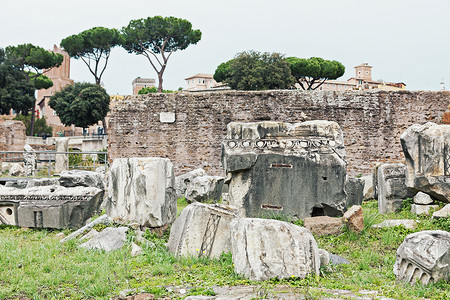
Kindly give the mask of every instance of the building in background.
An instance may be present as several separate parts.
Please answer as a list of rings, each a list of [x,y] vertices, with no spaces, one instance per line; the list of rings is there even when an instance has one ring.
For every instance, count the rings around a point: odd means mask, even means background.
[[[213,79],[213,74],[211,74],[199,73],[184,79],[186,80],[186,86],[185,91],[200,91],[205,90],[214,89],[220,86],[222,86]]]
[[[155,87],[155,80],[156,79],[136,77],[132,82],[132,94],[134,95],[138,95],[139,90],[146,87]]]
[[[37,94],[36,109],[37,113],[36,116],[40,118],[45,117],[48,125],[52,125],[54,134],[56,133],[63,132],[69,130],[74,130],[70,127],[65,127],[61,122],[55,111],[48,105],[51,96],[55,93],[61,90],[68,85],[74,85],[74,80],[70,79],[70,58],[68,54],[60,48],[54,45],[53,52],[61,54],[64,58],[62,63],[59,67],[50,69],[43,74],[53,81],[53,86],[48,89],[44,89],[38,90]]]
[[[372,66],[369,66],[368,63],[363,63],[355,67],[355,77],[350,78],[346,81],[330,80],[326,80],[317,90],[337,91],[356,90],[378,89],[383,90],[404,90],[406,86],[403,82],[395,83],[391,82],[377,81],[372,80],[372,73],[371,75]],[[296,84],[296,88],[300,88],[300,84]]]

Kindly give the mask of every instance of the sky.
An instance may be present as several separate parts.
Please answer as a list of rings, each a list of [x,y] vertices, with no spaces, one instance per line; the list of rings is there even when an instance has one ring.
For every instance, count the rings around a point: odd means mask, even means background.
[[[186,87],[185,78],[198,73],[213,73],[218,65],[233,58],[239,52],[250,50],[265,52],[278,52],[288,56],[307,58],[314,56],[341,62],[347,70],[339,80],[346,80],[355,75],[354,66],[365,62],[372,66],[372,79],[394,82],[404,82],[409,90],[440,90],[440,82],[445,81],[446,90],[450,90],[450,0],[308,0],[227,0],[223,1],[209,0],[130,0],[126,1],[82,0],[75,1],[57,0],[0,0],[0,47],[29,43],[49,49],[66,37],[97,26],[121,29],[131,20],[156,16],[172,16],[189,20],[195,29],[201,29],[202,39],[195,45],[191,45],[187,49],[173,53],[164,74],[164,89],[175,89]],[[157,79],[157,75],[145,57],[127,53],[123,48],[114,48],[102,81],[109,94],[127,95],[132,93],[131,81],[137,77]],[[71,78],[76,81],[95,82],[82,60],[71,59]]]

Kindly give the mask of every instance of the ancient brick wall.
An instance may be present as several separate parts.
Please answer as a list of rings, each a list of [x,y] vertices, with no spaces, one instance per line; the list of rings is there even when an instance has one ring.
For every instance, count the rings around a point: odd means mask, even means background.
[[[450,102],[450,92],[372,91],[357,91],[345,92],[280,90],[282,91],[262,91],[248,92],[234,91],[199,93],[159,94],[129,96],[115,105],[110,113],[109,156],[112,159],[120,157],[145,156],[167,157],[171,159],[178,174],[200,167],[204,168],[209,174],[222,174],[221,159],[221,142],[226,134],[226,125],[231,121],[241,121],[248,122],[266,120],[290,122],[319,119],[337,121],[343,130],[347,156],[349,174],[370,174],[373,167],[377,162],[395,162],[404,160],[399,138],[402,132],[412,124],[430,121],[439,123]],[[175,113],[175,121],[170,124],[170,114],[166,123],[160,121],[159,117],[168,118],[161,113]]]
[[[24,151],[25,139],[25,126],[22,121],[0,119],[0,151]]]

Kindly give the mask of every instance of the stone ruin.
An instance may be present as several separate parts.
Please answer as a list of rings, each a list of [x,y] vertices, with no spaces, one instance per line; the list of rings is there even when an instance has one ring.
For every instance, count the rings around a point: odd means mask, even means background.
[[[331,216],[341,216],[346,209],[346,195],[345,191],[346,167],[343,135],[338,123],[329,121],[309,121],[295,124],[276,122],[238,123],[228,123],[226,140],[222,144],[222,161],[228,184],[230,204],[238,208],[241,216],[252,217],[260,217],[266,215],[288,215],[299,218],[324,215]]]
[[[77,228],[82,226],[87,219],[97,212],[102,200],[104,191],[93,187],[82,187],[66,188],[61,186],[54,185],[50,186],[40,186],[21,189],[0,186],[0,224],[22,226],[20,227],[53,228],[59,229],[68,228]]]
[[[106,201],[106,213],[117,222],[126,222],[136,223],[142,226],[151,227],[163,227],[173,222],[176,216],[177,207],[175,185],[175,178],[172,164],[169,159],[161,158],[148,157],[146,158],[122,158],[114,160],[110,170],[108,189],[108,197]]]
[[[419,282],[426,285],[431,282],[435,282],[441,279],[448,279],[450,276],[450,233],[446,231],[434,230],[436,231],[424,231],[413,233],[408,235],[400,246],[397,251],[397,256],[393,271],[397,278],[412,284]]]
[[[401,143],[406,160],[406,186],[416,192],[422,191],[438,201],[449,202],[450,196],[450,125],[439,125],[429,122],[423,125],[414,125],[408,128],[401,136]]]
[[[238,216],[236,208],[220,204],[209,205],[201,203],[195,202],[186,207],[172,225],[168,244],[168,248],[170,252],[178,256],[210,257],[217,258],[224,252],[228,252],[231,250],[230,237],[229,233],[231,220]]]

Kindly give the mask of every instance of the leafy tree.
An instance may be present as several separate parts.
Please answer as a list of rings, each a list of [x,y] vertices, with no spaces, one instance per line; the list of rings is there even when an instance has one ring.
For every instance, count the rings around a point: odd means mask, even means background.
[[[110,97],[103,88],[99,85],[87,83],[74,83],[76,84],[67,86],[62,90],[54,94],[51,98],[49,104],[52,109],[54,109],[63,124],[67,126],[74,124],[75,126],[85,128],[96,123],[101,120],[103,124],[103,128],[106,130],[105,118],[109,109]]]
[[[52,68],[60,66],[63,60],[63,56],[60,54],[48,51],[40,47],[30,44],[23,44],[16,46],[9,46],[5,48],[7,58],[25,74],[26,81],[34,85],[35,89],[48,88],[52,86],[53,84],[49,78],[39,78],[46,72]],[[35,111],[35,99],[33,96],[32,112],[31,117],[30,133],[32,136],[34,131]]]
[[[163,75],[169,59],[173,52],[186,49],[189,45],[197,43],[201,38],[201,34],[200,30],[192,30],[192,24],[188,21],[180,18],[155,16],[156,17],[149,17],[145,19],[131,20],[128,26],[122,28],[123,42],[122,47],[126,49],[129,53],[134,53],[138,55],[142,55],[146,57],[158,75],[159,84],[158,87],[158,92],[163,92]]]
[[[110,57],[111,49],[116,46],[121,44],[122,39],[118,29],[110,29],[102,27],[94,27],[78,34],[72,35],[62,40],[60,44],[69,55],[71,58],[80,59],[84,62],[95,79],[96,84],[101,84],[101,78],[107,66]]]
[[[48,125],[46,121],[45,117],[38,119],[35,120],[35,126],[34,130],[37,134],[42,135],[52,136],[53,129],[52,126]],[[17,115],[14,119],[19,120],[23,122],[26,128],[26,134],[30,136],[31,118],[31,114],[24,115],[20,114],[21,115]]]
[[[342,76],[345,72],[345,68],[342,64],[337,61],[333,60],[334,61],[327,60],[317,57],[312,57],[308,59],[299,58],[295,57],[290,57],[286,59],[290,66],[292,75],[293,75],[300,85],[302,89],[307,90],[314,90],[321,86],[326,80],[336,79]]]
[[[6,58],[5,51],[0,48],[0,114],[9,114],[13,110],[17,113],[27,114],[32,109],[34,101],[34,91],[35,89],[32,83],[28,82],[24,73],[20,70],[18,66]]]
[[[294,79],[291,75],[289,65],[280,53],[270,53],[266,52],[262,53],[255,51],[246,51],[236,54],[234,59],[219,65],[215,72],[214,77],[215,80],[227,83],[232,89],[243,90],[256,90],[279,89],[283,89],[291,87],[294,83]]]

